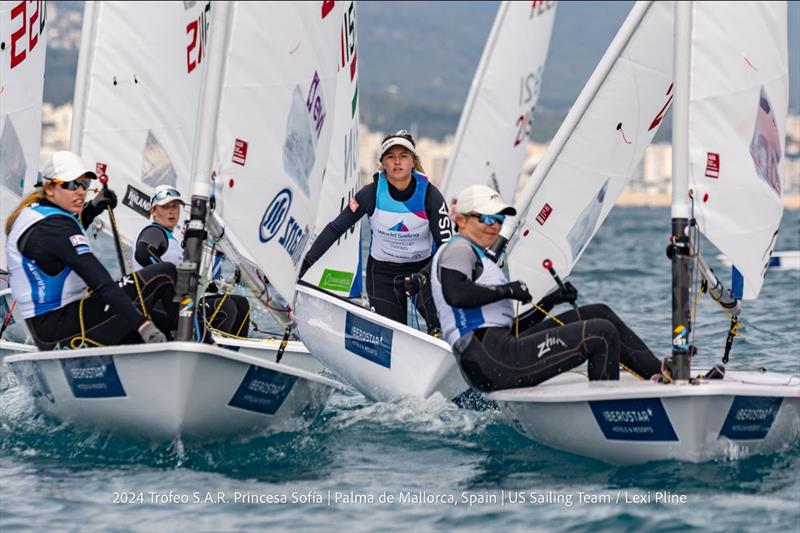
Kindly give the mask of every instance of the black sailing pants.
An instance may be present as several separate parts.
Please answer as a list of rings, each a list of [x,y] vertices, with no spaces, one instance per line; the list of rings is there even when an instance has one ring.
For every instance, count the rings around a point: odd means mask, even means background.
[[[403,282],[404,277],[417,273],[427,264],[428,260],[415,263],[408,263],[408,269],[402,271],[395,268],[385,268],[381,262],[373,260],[370,256],[367,265],[367,272],[366,276],[368,297],[373,310],[380,315],[407,325],[408,309],[408,297],[405,293]],[[440,326],[433,299],[430,283],[427,282],[413,300],[417,309],[426,321],[429,331]]]
[[[481,328],[461,339],[454,348],[462,373],[471,385],[482,391],[487,391],[534,386],[588,361],[588,375],[590,380],[618,380],[620,362],[636,375],[646,379],[660,371],[660,362],[635,333],[608,307],[602,304],[592,304],[557,315],[564,325],[560,326],[551,319],[532,324],[529,314],[520,316],[520,336],[515,338],[513,328]]]
[[[137,344],[143,342],[137,330],[122,317],[115,314],[97,294],[92,294],[83,300],[82,311],[80,299],[61,308],[42,315],[27,319],[26,323],[34,341],[41,350],[66,349],[77,346],[80,342],[81,332],[80,318],[82,313],[84,328],[84,337],[101,345]],[[175,265],[166,261],[150,265],[136,272],[142,299],[155,324],[168,338],[177,326],[177,303],[173,302],[175,292],[176,274]],[[140,299],[131,273],[118,282],[136,307],[141,310]],[[87,341],[87,347],[97,346]]]

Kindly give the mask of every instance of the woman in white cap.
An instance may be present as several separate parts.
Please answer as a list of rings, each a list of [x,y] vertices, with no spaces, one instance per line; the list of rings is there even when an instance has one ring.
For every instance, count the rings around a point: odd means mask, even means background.
[[[499,194],[487,186],[475,185],[463,190],[456,202],[456,226],[459,234],[438,250],[433,260],[431,284],[444,335],[452,346],[463,375],[477,390],[486,391],[533,386],[588,361],[589,380],[618,380],[620,363],[645,380],[658,375],[661,363],[635,333],[607,306],[600,304],[587,305],[544,320],[544,312],[535,309],[515,318],[515,301],[526,303],[532,301],[527,287],[519,281],[509,282],[499,267],[485,255],[484,251],[496,239],[506,215],[516,215],[515,208],[503,202]],[[575,288],[568,281],[563,287],[544,297],[537,305],[546,313],[559,303],[574,303],[577,296]]]
[[[179,236],[175,236],[173,232],[181,217],[181,209],[185,202],[177,189],[169,185],[159,185],[151,198],[150,211],[153,221],[142,230],[137,238],[134,249],[134,266],[137,271],[145,266],[165,262],[177,265],[183,260],[183,247]],[[203,299],[205,316],[210,322],[211,327],[225,333],[247,338],[249,331],[249,322],[250,306],[247,298],[239,295],[227,294],[206,294]],[[209,287],[216,293],[216,286],[212,283]]]
[[[341,235],[367,214],[370,223],[372,238],[367,266],[367,291],[371,305],[376,313],[402,323],[407,322],[407,295],[420,289],[421,297],[416,298],[416,306],[427,322],[429,332],[436,334],[440,329],[425,272],[433,252],[452,236],[452,231],[446,203],[440,191],[428,181],[417,154],[414,139],[404,129],[385,138],[381,144],[379,160],[379,171],[374,177],[374,181],[361,189],[339,215],[323,229],[304,258],[300,273],[300,278],[320,258]]]
[[[23,199],[6,221],[7,255],[12,293],[36,344],[42,350],[166,341],[165,334],[174,329],[177,321],[177,306],[173,303],[176,275],[174,266],[157,265],[141,271],[135,280],[130,274],[117,284],[95,256],[84,230],[99,213],[116,205],[116,197],[112,191],[104,188],[89,202],[85,203],[87,191],[96,175],[81,160],[79,156],[67,151],[57,151],[50,156],[43,166],[41,187]],[[151,320],[135,306],[148,308],[157,302],[173,311],[170,315]]]

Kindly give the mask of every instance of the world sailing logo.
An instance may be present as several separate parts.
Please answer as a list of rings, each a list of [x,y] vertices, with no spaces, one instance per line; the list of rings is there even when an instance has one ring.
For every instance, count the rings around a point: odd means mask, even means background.
[[[395,225],[388,229],[391,231],[404,232],[409,232],[408,228],[405,224],[405,219],[401,217],[399,221]]]

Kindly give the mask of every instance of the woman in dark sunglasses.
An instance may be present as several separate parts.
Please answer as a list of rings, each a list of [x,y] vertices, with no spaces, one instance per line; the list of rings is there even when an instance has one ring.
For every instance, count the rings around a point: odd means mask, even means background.
[[[484,254],[484,250],[492,244],[499,233],[506,215],[516,215],[515,208],[503,202],[498,192],[482,185],[474,185],[462,191],[456,202],[458,234],[439,250],[433,259],[431,284],[445,339],[451,344],[465,379],[478,390],[486,391],[533,386],[588,361],[589,380],[618,380],[620,363],[645,380],[659,375],[661,363],[635,333],[607,306],[599,304],[587,305],[544,320],[547,313],[558,303],[574,303],[578,293],[570,283],[546,296],[530,311],[515,318],[515,301],[527,303],[532,299],[525,284],[518,281],[509,282],[500,268]]]
[[[186,204],[179,191],[170,185],[159,185],[151,198],[150,211],[153,221],[142,230],[137,238],[134,249],[134,268],[141,271],[145,266],[165,262],[177,265],[183,260],[182,236],[173,234],[181,216],[181,208]],[[212,328],[226,334],[241,337],[247,337],[249,330],[250,304],[245,296],[227,293],[225,294],[205,294],[203,298],[204,316]],[[213,282],[210,286],[212,292],[218,292]]]
[[[380,146],[379,170],[374,177],[374,181],[361,189],[337,217],[323,229],[304,258],[299,277],[303,277],[308,270],[333,244],[344,233],[366,215],[369,221],[372,237],[367,267],[366,283],[370,304],[376,313],[401,323],[407,323],[408,296],[419,291],[421,295],[416,298],[416,306],[426,321],[429,333],[439,336],[440,331],[426,273],[433,252],[452,236],[451,225],[445,201],[440,191],[428,181],[418,157],[412,136],[405,129],[385,138]],[[308,280],[316,283],[320,280]]]
[[[88,189],[96,176],[75,154],[67,151],[56,151],[48,158],[43,167],[41,187],[26,197],[8,217],[5,229],[8,236],[6,250],[9,268],[9,281],[13,295],[37,346],[42,350],[165,341],[167,332],[175,328],[177,309],[172,301],[176,276],[174,266],[155,266],[140,272],[136,280],[127,275],[118,285],[95,256],[84,230],[106,208],[116,206],[116,195],[109,189],[101,189],[89,202],[85,202]],[[156,324],[136,308],[134,303],[151,307],[157,302],[171,312],[159,317]]]

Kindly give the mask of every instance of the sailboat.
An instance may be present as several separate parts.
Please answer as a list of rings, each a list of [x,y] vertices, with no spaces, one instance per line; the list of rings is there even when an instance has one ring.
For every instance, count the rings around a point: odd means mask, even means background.
[[[800,376],[764,371],[694,371],[691,366],[691,303],[697,295],[693,279],[705,278],[711,293],[731,317],[734,332],[743,299],[755,298],[760,290],[782,213],[780,163],[788,94],[786,3],[724,4],[709,2],[637,2],[562,125],[516,205],[523,216],[507,222],[491,251],[498,257],[507,243],[511,247],[508,257],[512,278],[523,278],[535,299],[555,285],[553,276],[539,266],[547,259],[562,277],[568,274],[607,215],[626,180],[631,175],[673,100],[672,279],[673,308],[671,369],[673,384],[642,381],[624,372],[619,382],[589,382],[580,372],[567,372],[535,387],[498,391],[488,395],[500,405],[503,417],[521,433],[548,446],[619,465],[670,459],[697,462],[718,458],[772,452],[796,444],[800,430]],[[698,229],[734,262],[732,292],[723,291],[721,282],[706,266],[699,249]]]
[[[260,226],[248,211],[239,208],[248,199],[262,199],[265,189],[295,198],[295,207],[286,205],[279,223],[285,223],[290,212],[297,224],[314,225],[308,214],[313,213],[330,139],[330,121],[325,121],[324,107],[335,97],[334,73],[337,11],[328,1],[293,5],[235,2],[215,4],[203,60],[207,63],[201,84],[199,120],[193,121],[195,141],[189,145],[192,204],[197,211],[207,205],[213,185],[212,175],[224,176],[227,190],[219,196],[217,216],[226,224],[226,231],[255,265],[262,267],[283,297],[290,301],[294,291],[293,259],[277,238],[268,247],[261,240],[270,228],[247,232]],[[81,427],[141,435],[154,440],[211,440],[305,427],[316,418],[339,383],[314,373],[244,353],[194,342],[179,341],[160,344],[102,347],[12,355],[5,361],[30,390],[38,407],[49,415]],[[204,22],[205,6],[186,3],[152,4],[152,9],[191,10],[179,25],[174,13],[152,18],[155,34],[178,31],[181,38]],[[89,50],[105,28],[91,25],[102,16],[106,20],[124,15],[125,2],[86,5],[100,12],[88,15],[84,36]],[[173,60],[182,73],[196,56],[176,39],[148,41],[168,65]],[[143,88],[141,99],[162,73],[152,62],[146,68],[103,80],[109,93],[123,81]],[[153,179],[166,180],[171,174],[161,158],[147,156],[161,152],[150,145],[140,160],[141,145],[132,145],[136,160],[143,161]],[[288,176],[280,170],[281,152],[286,151],[304,166],[303,174]],[[203,228],[206,217],[198,218],[193,210],[188,230]],[[120,33],[121,43],[140,42],[141,35],[126,37]],[[156,137],[163,148],[171,134],[163,132]],[[170,155],[171,166],[182,164],[180,156]],[[196,297],[190,294],[181,304],[192,303]],[[287,125],[266,129],[264,123]]]
[[[0,65],[0,159],[0,213],[7,215],[16,207],[24,195],[32,191],[38,177],[39,153],[41,133],[45,59],[47,44],[46,2],[37,2],[29,6],[23,3],[3,2],[0,8],[0,20],[4,21],[4,58]],[[0,362],[7,353],[30,349],[26,342],[28,335],[22,319],[15,312],[16,307],[7,283],[6,240],[5,230],[0,230],[0,335]]]
[[[454,195],[473,182],[466,182],[476,173],[513,197],[515,185],[521,170],[528,130],[538,95],[538,88],[547,54],[555,13],[554,3],[538,3],[502,2],[500,6],[467,99],[458,130],[455,150],[448,167],[447,189]],[[462,405],[472,402],[476,394],[463,379],[448,344],[405,325],[382,317],[360,305],[341,299],[341,293],[324,292],[307,285],[300,285],[295,309],[300,336],[315,357],[344,381],[372,400],[387,401],[409,396],[425,398],[437,393]],[[315,282],[320,278],[313,273],[305,278]],[[326,263],[327,253],[318,263]]]

